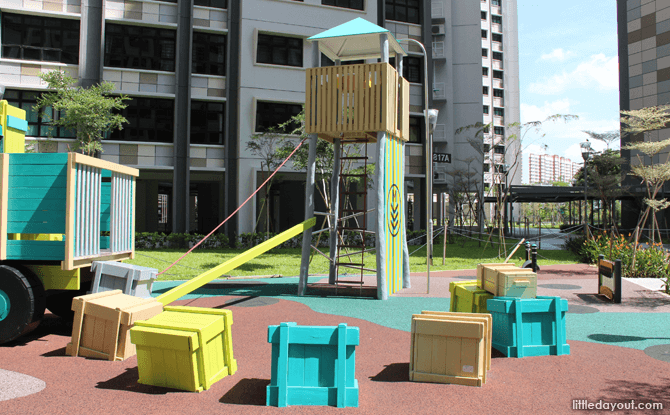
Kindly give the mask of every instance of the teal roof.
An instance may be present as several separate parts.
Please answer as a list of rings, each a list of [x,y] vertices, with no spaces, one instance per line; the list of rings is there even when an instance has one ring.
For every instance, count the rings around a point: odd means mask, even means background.
[[[308,38],[309,41],[317,41],[319,50],[332,60],[339,60],[343,61],[352,60],[381,58],[380,39],[380,35],[387,34],[389,41],[389,53],[390,57],[397,55],[406,55],[406,53],[399,43],[389,31],[360,17]]]
[[[359,17],[355,19],[308,38],[308,40],[316,40],[328,38],[347,36],[364,35],[382,33],[390,33],[388,30]]]

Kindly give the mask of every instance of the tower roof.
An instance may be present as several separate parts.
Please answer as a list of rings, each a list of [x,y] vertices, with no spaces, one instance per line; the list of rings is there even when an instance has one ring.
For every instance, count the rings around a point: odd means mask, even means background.
[[[345,61],[352,60],[381,58],[380,35],[387,34],[389,42],[389,53],[390,57],[397,55],[405,56],[407,54],[396,39],[388,30],[359,17],[355,19],[308,38],[309,41],[316,41],[321,52],[333,61],[338,60]]]

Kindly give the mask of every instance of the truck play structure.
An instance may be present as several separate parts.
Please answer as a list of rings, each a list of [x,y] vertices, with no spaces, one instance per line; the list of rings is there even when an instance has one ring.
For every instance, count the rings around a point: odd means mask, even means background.
[[[409,285],[409,258],[405,229],[404,206],[404,143],[409,140],[409,82],[402,77],[403,56],[407,54],[389,31],[361,18],[357,18],[307,39],[316,43],[314,62],[317,66],[322,53],[335,62],[335,66],[310,68],[306,70],[305,129],[309,137],[309,149],[305,209],[305,219],[314,215],[314,196],[316,144],[318,139],[326,140],[334,146],[334,161],[331,185],[330,240],[330,264],[328,284],[307,284],[310,250],[312,231],[308,228],[303,235],[302,258],[299,287],[299,295],[304,295],[307,289],[324,290],[339,294],[370,296],[384,299]],[[367,146],[376,143],[375,170],[373,194],[367,195],[366,174],[354,174],[342,170],[342,163],[345,159],[367,166]],[[364,254],[372,250],[366,247],[365,240],[368,234],[375,234],[376,254],[376,270],[364,266]],[[354,176],[362,177],[362,190],[352,191],[344,183]],[[340,278],[340,269],[353,269],[361,275],[358,281]],[[358,145],[365,149],[362,155],[348,157],[344,151],[346,145]],[[376,273],[377,286],[364,286],[363,275],[365,271]],[[381,63],[341,65],[341,62],[381,58]],[[389,64],[391,54],[395,59],[397,70]],[[374,208],[366,209],[369,195]],[[347,201],[358,199],[357,207]]]
[[[134,221],[135,179],[140,172],[136,169],[75,153],[25,153],[25,135],[28,129],[25,111],[0,100],[0,277],[0,344],[10,341],[35,328],[42,319],[45,308],[58,315],[70,317],[73,297],[85,293],[92,280],[91,263],[95,261],[131,259],[134,255]]]

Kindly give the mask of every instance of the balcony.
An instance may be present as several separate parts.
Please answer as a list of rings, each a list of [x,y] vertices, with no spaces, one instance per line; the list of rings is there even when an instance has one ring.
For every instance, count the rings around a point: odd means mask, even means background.
[[[492,5],[491,7],[490,14],[493,15],[493,14],[498,15],[502,15],[502,9],[500,6],[496,6]]]
[[[495,97],[493,99],[493,105],[496,107],[504,107],[504,102],[503,98]]]
[[[502,70],[504,69],[503,64],[503,62],[498,60],[493,60],[492,63],[492,69],[497,70]]]
[[[497,126],[504,126],[504,117],[500,116],[494,116],[494,125]]]
[[[433,100],[437,100],[442,101],[446,100],[446,90],[445,83],[434,83],[433,86]]]
[[[440,0],[436,0],[438,1],[432,1],[431,4],[431,18],[434,19],[444,19],[445,17],[444,2]]]
[[[306,69],[307,85],[305,103],[305,133],[310,134],[318,134],[320,138],[330,141],[337,137],[345,140],[367,139],[372,142],[376,142],[376,132],[385,132],[408,142],[409,137],[409,113],[410,91],[409,83],[403,78],[399,76],[392,66],[386,63],[360,65],[347,65]]]
[[[494,78],[492,84],[493,88],[503,89],[504,87],[504,83],[502,79]]]
[[[443,41],[433,41],[432,44],[432,55],[433,59],[440,60],[446,59],[445,42]]]
[[[494,51],[502,52],[503,50],[503,46],[501,42],[498,42],[494,41],[492,42],[491,43],[491,49]]]
[[[498,23],[493,23],[491,26],[491,31],[494,32],[498,33],[502,33],[502,25]]]

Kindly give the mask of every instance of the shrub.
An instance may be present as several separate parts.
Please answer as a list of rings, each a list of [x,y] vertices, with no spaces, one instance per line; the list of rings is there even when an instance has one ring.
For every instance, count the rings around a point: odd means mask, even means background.
[[[659,242],[645,248],[638,247],[634,268],[633,260],[634,245],[626,240],[625,235],[612,236],[608,233],[604,232],[595,235],[588,240],[583,236],[569,240],[564,244],[565,248],[577,254],[581,262],[596,263],[598,256],[602,254],[608,260],[620,259],[622,263],[622,272],[624,277],[639,278],[664,278],[668,292],[670,280],[670,271],[668,261],[668,254]]]

